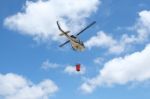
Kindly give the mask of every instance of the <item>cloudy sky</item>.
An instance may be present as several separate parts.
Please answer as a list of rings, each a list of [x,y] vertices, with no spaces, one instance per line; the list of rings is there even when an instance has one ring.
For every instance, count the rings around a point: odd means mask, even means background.
[[[150,0],[1,0],[0,3],[0,99],[69,99],[67,98],[76,99],[100,99],[98,98],[107,99],[149,99],[150,95],[150,28]],[[72,50],[69,43],[62,48],[57,47],[67,39],[59,36],[60,32],[57,27],[56,22],[58,20],[65,31],[70,30],[72,34],[76,34],[87,25],[94,21],[97,23],[78,37],[85,42],[86,50],[83,52],[76,52]],[[76,73],[75,66],[79,62],[81,65],[81,71]]]

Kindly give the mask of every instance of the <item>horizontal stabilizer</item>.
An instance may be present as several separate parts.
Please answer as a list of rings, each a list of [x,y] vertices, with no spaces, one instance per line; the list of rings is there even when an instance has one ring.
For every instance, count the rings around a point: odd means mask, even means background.
[[[66,31],[68,32],[63,32],[60,34],[58,35],[62,36],[66,34],[66,35],[71,31]]]

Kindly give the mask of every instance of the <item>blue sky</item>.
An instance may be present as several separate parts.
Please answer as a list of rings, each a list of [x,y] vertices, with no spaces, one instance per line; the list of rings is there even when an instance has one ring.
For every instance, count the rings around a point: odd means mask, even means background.
[[[150,32],[150,0],[121,0],[79,0],[74,1],[70,0],[29,0],[31,1],[23,0],[15,0],[11,1],[7,0],[1,0],[0,3],[0,84],[0,99],[64,99],[68,98],[77,99],[75,98],[82,99],[84,98],[89,99],[100,99],[98,98],[107,99],[111,98],[114,99],[134,99],[132,98],[141,99],[149,99],[150,95],[149,82],[150,76],[149,72],[150,72],[149,60],[150,56],[150,46],[149,42]],[[85,42],[86,48],[85,52],[76,52],[72,50],[69,43],[62,48],[57,47],[67,39],[67,38],[58,36],[59,32],[55,23],[58,19],[65,30],[70,30],[74,34],[76,33],[93,21],[98,22],[78,37]],[[75,66],[78,63],[82,64],[81,72],[75,72]]]

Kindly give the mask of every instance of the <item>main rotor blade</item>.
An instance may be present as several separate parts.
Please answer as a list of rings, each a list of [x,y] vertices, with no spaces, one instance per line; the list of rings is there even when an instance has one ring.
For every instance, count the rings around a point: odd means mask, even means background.
[[[78,36],[79,35],[87,29],[96,23],[96,21],[93,22],[86,27],[78,33],[75,35]]]
[[[59,46],[60,47],[62,47],[66,44],[70,42],[70,40],[67,41]]]
[[[57,20],[57,25],[59,30],[64,33],[64,32],[61,28],[58,21]]]

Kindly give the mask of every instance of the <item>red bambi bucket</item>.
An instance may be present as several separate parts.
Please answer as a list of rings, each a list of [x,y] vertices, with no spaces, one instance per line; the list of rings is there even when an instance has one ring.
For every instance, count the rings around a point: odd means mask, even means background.
[[[76,71],[80,71],[80,64],[76,64]]]

